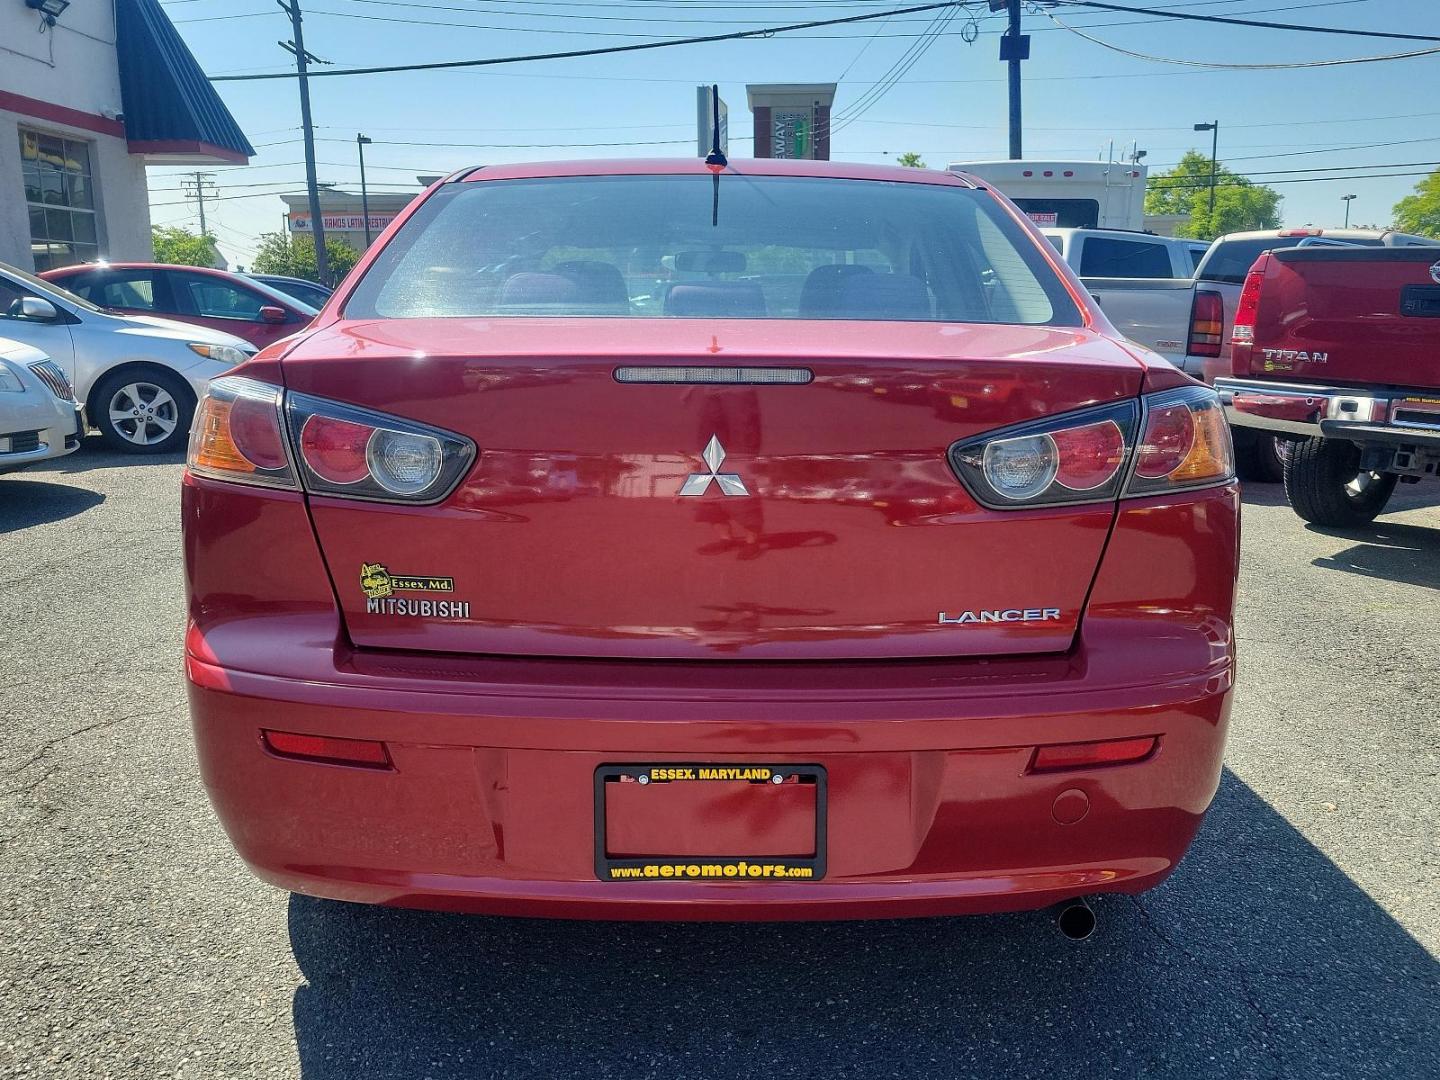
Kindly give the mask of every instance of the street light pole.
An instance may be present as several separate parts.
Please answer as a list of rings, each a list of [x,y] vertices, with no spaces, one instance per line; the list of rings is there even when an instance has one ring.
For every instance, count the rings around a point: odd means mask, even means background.
[[[1211,173],[1209,191],[1209,215],[1213,218],[1215,208],[1216,190],[1218,171],[1218,134],[1220,126],[1219,121],[1209,123],[1198,123],[1193,126],[1196,132],[1209,131],[1213,133],[1212,140]]]
[[[358,132],[356,137],[359,162],[362,202],[362,211],[364,218],[365,249],[371,245],[371,237],[370,218],[368,208],[368,191],[366,181],[364,158],[364,146],[371,143],[372,139]]]
[[[1345,210],[1344,227],[1348,229],[1350,222],[1351,203],[1357,197],[1354,193],[1342,196],[1342,200],[1345,204]]]

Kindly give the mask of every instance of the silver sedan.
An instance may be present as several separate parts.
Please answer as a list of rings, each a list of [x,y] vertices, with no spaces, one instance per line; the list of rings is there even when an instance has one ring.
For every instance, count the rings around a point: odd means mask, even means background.
[[[0,335],[41,349],[60,367],[84,407],[89,422],[113,448],[134,453],[158,453],[181,449],[186,441],[195,405],[210,379],[223,374],[258,351],[250,342],[215,330],[153,317],[115,315],[57,286],[0,263]]]

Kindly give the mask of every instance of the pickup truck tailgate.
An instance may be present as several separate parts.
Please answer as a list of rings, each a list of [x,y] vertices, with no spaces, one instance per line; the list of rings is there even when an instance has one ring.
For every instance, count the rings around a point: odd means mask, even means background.
[[[1235,349],[1233,371],[1238,376],[1272,376],[1335,385],[1440,387],[1440,253],[1434,248],[1306,247],[1272,251],[1251,271],[1260,278],[1252,347]]]

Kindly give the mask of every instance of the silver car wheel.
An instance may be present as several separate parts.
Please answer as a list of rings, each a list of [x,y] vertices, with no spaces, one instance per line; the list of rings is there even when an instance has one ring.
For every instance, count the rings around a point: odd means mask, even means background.
[[[1370,490],[1381,482],[1381,474],[1374,472],[1361,472],[1344,487],[1348,496],[1353,499],[1362,499]]]
[[[112,395],[107,410],[112,427],[126,440],[140,446],[150,446],[162,442],[174,432],[179,422],[179,407],[172,395],[162,387],[151,382],[137,381],[122,386]]]

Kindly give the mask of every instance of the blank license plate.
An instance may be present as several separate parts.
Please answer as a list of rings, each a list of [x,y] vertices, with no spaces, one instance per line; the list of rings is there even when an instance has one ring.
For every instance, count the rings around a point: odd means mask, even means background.
[[[826,833],[826,774],[822,766],[787,763],[673,763],[601,766],[595,773],[596,871],[601,881],[810,882],[823,877]]]

